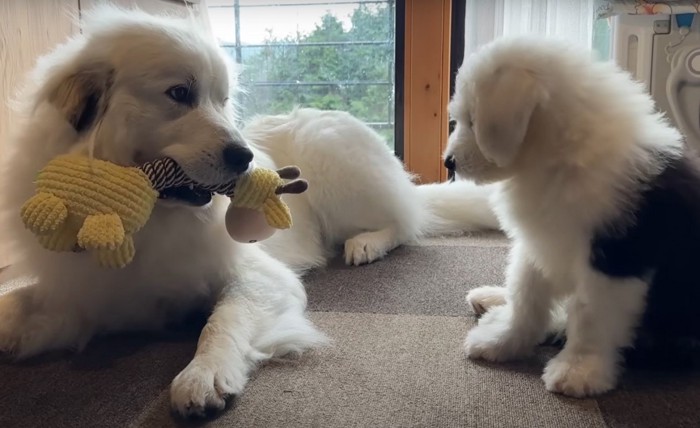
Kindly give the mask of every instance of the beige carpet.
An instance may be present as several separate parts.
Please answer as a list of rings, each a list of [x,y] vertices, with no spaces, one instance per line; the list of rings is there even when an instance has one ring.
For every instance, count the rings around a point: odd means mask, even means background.
[[[262,427],[663,427],[700,427],[700,376],[696,373],[627,373],[619,390],[596,399],[576,400],[546,393],[539,377],[543,364],[557,350],[543,346],[531,360],[505,365],[481,364],[465,360],[460,349],[464,334],[475,323],[464,302],[466,289],[482,284],[501,283],[508,243],[500,236],[488,235],[475,237],[430,240],[423,245],[400,248],[384,261],[360,268],[348,268],[339,263],[307,276],[311,314],[317,325],[334,339],[333,345],[291,362],[267,364],[255,373],[246,392],[218,418],[196,423],[184,422],[170,415],[168,404],[168,384],[194,353],[199,323],[182,330],[165,332],[159,335],[127,335],[96,340],[83,353],[46,356],[20,365],[0,362],[0,427],[159,427],[163,426]]]

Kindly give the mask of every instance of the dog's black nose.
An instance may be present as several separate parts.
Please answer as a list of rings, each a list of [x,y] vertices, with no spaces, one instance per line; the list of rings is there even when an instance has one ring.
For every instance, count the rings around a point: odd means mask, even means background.
[[[227,145],[223,151],[223,157],[225,165],[230,169],[237,173],[241,173],[247,170],[251,161],[253,160],[254,156],[253,152],[246,147],[235,145]]]
[[[444,164],[444,166],[450,171],[454,171],[456,166],[455,160],[454,156],[449,156],[445,159]]]

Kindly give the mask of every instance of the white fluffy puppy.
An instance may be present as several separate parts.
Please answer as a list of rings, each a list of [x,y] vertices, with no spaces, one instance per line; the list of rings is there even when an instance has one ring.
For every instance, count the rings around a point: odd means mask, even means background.
[[[561,43],[538,37],[497,40],[467,59],[457,75],[456,92],[448,108],[457,125],[446,150],[446,160],[460,176],[483,182],[501,182],[494,200],[499,219],[513,240],[505,287],[484,287],[471,292],[468,299],[476,311],[487,311],[465,339],[467,356],[500,362],[524,356],[546,337],[557,302],[566,302],[566,346],[546,367],[542,377],[548,390],[578,397],[606,392],[615,387],[624,350],[649,339],[670,344],[677,339],[697,337],[700,320],[697,309],[700,297],[695,259],[700,250],[700,173],[686,152],[680,135],[655,108],[652,100],[638,84],[610,63],[594,62],[589,54]]]

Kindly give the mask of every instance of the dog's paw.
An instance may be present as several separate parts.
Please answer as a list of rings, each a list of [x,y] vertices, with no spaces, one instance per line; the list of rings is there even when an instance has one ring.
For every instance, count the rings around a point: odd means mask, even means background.
[[[346,265],[353,265],[357,266],[370,263],[382,258],[386,255],[388,244],[375,232],[369,232],[360,234],[346,241],[344,249],[345,261]]]
[[[468,292],[466,299],[471,308],[477,315],[481,315],[487,312],[492,307],[505,305],[506,301],[506,288],[501,286],[482,286]]]
[[[530,353],[534,346],[528,341],[522,338],[529,336],[519,331],[518,326],[514,325],[511,320],[510,308],[506,306],[498,306],[485,314],[476,327],[469,331],[465,339],[464,348],[467,356],[472,359],[481,359],[494,362],[508,361],[522,357]]]
[[[237,370],[232,363],[225,361],[213,362],[205,358],[195,358],[173,381],[171,387],[171,405],[174,411],[185,417],[197,416],[204,417],[210,412],[223,410],[228,399],[242,392],[247,381],[247,377],[243,370]]]
[[[548,391],[579,398],[601,394],[611,390],[615,387],[617,376],[617,366],[615,361],[597,354],[573,355],[563,350],[559,355],[549,361],[543,373],[542,378]]]

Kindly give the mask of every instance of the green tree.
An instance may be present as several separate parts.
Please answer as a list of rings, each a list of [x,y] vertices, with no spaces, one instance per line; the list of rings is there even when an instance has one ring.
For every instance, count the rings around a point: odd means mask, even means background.
[[[283,113],[297,106],[348,111],[368,123],[380,123],[393,122],[394,104],[394,9],[388,5],[367,5],[361,4],[350,16],[351,27],[346,30],[339,19],[328,11],[310,33],[280,39],[270,34],[262,48],[244,48],[241,82],[247,90],[241,100],[244,117],[259,113]],[[393,146],[393,128],[376,125],[389,144]]]

